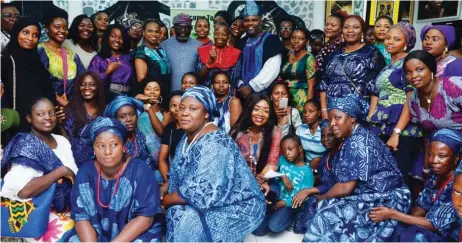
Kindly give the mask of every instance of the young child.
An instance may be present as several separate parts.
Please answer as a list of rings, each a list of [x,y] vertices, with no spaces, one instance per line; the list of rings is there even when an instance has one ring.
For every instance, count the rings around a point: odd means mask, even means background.
[[[321,140],[321,130],[319,126],[321,114],[321,110],[320,105],[317,101],[313,100],[309,100],[304,104],[303,115],[303,124],[298,127],[296,131],[296,135],[300,137],[305,155],[305,162],[309,164],[313,170],[317,170],[320,160],[327,149],[322,145]]]
[[[181,89],[183,92],[190,88],[198,85],[199,83],[199,77],[197,73],[193,72],[187,72],[189,73],[185,73],[182,77],[181,84]]]
[[[278,172],[284,174],[284,176],[280,177],[281,181],[280,183],[281,191],[279,201],[277,201],[273,209],[276,210],[271,215],[268,224],[269,230],[276,233],[283,231],[294,221],[299,210],[292,208],[292,202],[293,198],[300,190],[313,187],[314,182],[314,178],[311,167],[305,164],[303,148],[301,144],[300,138],[295,135],[287,135],[282,139],[281,146],[281,155],[278,161]]]

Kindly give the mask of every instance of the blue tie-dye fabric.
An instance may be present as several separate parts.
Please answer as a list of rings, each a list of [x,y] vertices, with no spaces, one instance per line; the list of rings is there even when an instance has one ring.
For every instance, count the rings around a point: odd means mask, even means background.
[[[219,241],[230,242],[243,241],[244,237],[256,229],[263,220],[266,209],[265,198],[233,139],[221,130],[217,130],[206,134],[197,141],[183,156],[182,149],[186,142],[185,135],[177,147],[175,158],[171,166],[169,185],[169,193],[177,192],[181,197],[187,201],[187,205],[176,205],[169,208],[166,215],[167,221],[167,229],[166,240],[172,242],[180,242],[189,241],[204,242]]]
[[[144,162],[137,159],[131,159],[120,177],[117,192],[114,196],[114,187],[117,180],[106,180],[101,177],[100,194],[100,200],[103,205],[109,205],[109,208],[104,208],[99,205],[96,194],[98,184],[98,173],[93,162],[87,162],[79,169],[71,196],[72,204],[71,216],[74,221],[89,221],[96,232],[98,242],[108,242],[115,238],[131,220],[139,216],[154,217],[154,221],[151,227],[136,238],[135,241],[150,242],[157,242],[161,241],[163,233],[160,217],[162,212],[160,205],[160,195],[158,185],[154,178],[154,173]],[[80,240],[75,228],[64,235],[62,241],[79,242]]]
[[[401,212],[407,212],[410,207],[411,194],[403,182],[395,160],[390,151],[380,139],[366,129],[359,127],[350,137],[346,138],[342,147],[336,154],[333,162],[332,171],[338,183],[343,183],[353,181],[357,182],[356,189],[348,196],[324,200],[317,203],[316,213],[312,219],[308,220],[307,231],[304,236],[304,242],[376,242],[389,241],[397,224],[397,220],[389,220],[379,223],[374,223],[368,219],[368,215],[372,208],[380,206],[388,207]]]

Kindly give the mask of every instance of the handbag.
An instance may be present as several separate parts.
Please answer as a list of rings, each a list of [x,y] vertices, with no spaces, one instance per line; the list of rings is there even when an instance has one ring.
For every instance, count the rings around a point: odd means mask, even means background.
[[[1,204],[0,208],[2,217],[1,218],[1,237],[24,238],[34,238],[41,237],[47,230],[52,201],[56,188],[56,183],[53,183],[50,187],[40,194],[25,202],[10,199],[2,196],[1,199]],[[2,181],[1,185],[3,188],[4,181]]]
[[[19,114],[16,110],[16,74],[15,61],[11,55],[10,57],[12,61],[13,69],[13,109],[7,108],[1,108],[1,131],[3,132],[8,129],[14,127],[18,127],[20,123],[20,118]]]

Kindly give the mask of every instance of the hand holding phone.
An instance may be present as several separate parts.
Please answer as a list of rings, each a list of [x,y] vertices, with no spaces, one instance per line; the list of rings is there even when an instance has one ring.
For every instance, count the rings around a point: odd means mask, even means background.
[[[288,106],[288,98],[281,98],[279,101],[279,109],[284,108],[282,109],[286,109]]]

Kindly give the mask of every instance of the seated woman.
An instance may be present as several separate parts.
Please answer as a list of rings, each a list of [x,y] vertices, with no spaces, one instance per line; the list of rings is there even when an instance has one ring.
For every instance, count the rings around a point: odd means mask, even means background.
[[[163,197],[163,208],[168,208],[166,216],[167,220],[167,230],[166,241],[173,241],[177,242],[186,241],[207,242],[228,241],[241,241],[261,223],[264,217],[265,205],[264,197],[259,188],[238,148],[232,138],[215,126],[212,122],[217,114],[216,105],[216,99],[210,89],[204,86],[190,88],[182,97],[180,108],[180,125],[186,134],[179,144],[170,173],[169,187],[168,194]]]
[[[46,98],[37,98],[31,102],[26,118],[32,127],[30,133],[18,133],[6,147],[3,151],[3,157],[1,163],[1,167],[3,171],[8,171],[3,179],[3,185],[1,193],[3,203],[3,198],[25,202],[47,190],[53,183],[57,183],[56,189],[52,203],[52,209],[50,213],[48,230],[42,237],[26,240],[51,241],[59,241],[65,232],[73,227],[73,223],[68,216],[61,214],[69,208],[71,202],[70,197],[71,187],[78,169],[75,164],[71,149],[70,143],[62,136],[52,133],[57,124],[57,119],[54,106],[52,102]]]
[[[80,135],[82,128],[97,117],[101,116],[104,110],[106,104],[105,100],[103,82],[96,73],[90,72],[86,72],[77,77],[75,82],[73,95],[68,104],[64,110],[66,118],[62,132],[69,140],[72,146],[72,150],[76,163],[79,168],[82,164],[90,159],[93,154],[93,148],[84,142]]]
[[[289,90],[288,85],[280,81],[277,81],[272,85],[270,95],[271,93],[271,99],[273,102],[277,119],[277,124],[279,128],[280,128],[282,132],[282,136],[286,136],[290,133],[295,133],[296,129],[302,124],[302,120],[300,114],[298,110],[288,105],[285,107],[281,107],[281,99],[285,99],[289,100]]]
[[[137,126],[141,132],[146,136],[146,144],[149,151],[151,159],[153,160],[153,164],[158,164],[159,151],[161,146],[161,138],[165,126],[170,122],[171,118],[170,114],[165,110],[163,109],[162,98],[162,90],[159,81],[145,81],[144,94],[138,94],[136,98],[144,102],[144,112],[138,117]],[[159,182],[163,181],[159,172],[156,171],[156,177]]]
[[[397,224],[397,220],[388,220],[378,224],[373,224],[366,218],[373,207],[386,206],[401,212],[407,212],[410,207],[410,193],[403,181],[395,160],[386,145],[374,134],[359,125],[359,121],[366,119],[369,104],[354,94],[330,99],[328,107],[330,126],[336,139],[344,140],[341,147],[334,157],[332,163],[332,172],[336,179],[336,183],[325,193],[317,197],[317,209],[315,215],[307,223],[307,231],[304,236],[304,242],[312,242],[317,241],[330,242],[349,241],[360,242],[389,241]]]
[[[154,174],[145,163],[124,153],[124,145],[128,131],[122,123],[114,119],[103,117],[99,117],[82,130],[83,136],[92,144],[95,152],[95,157],[81,167],[75,181],[76,185],[72,191],[72,217],[75,222],[75,228],[65,236],[65,241],[75,242],[79,241],[84,242],[128,242],[137,241],[148,242],[153,241],[157,242],[162,240],[162,231],[160,198],[158,186],[152,179]]]
[[[167,193],[168,189],[168,174],[170,165],[176,152],[177,146],[184,134],[184,132],[180,126],[179,108],[183,92],[179,90],[171,92],[169,102],[169,112],[173,119],[169,124],[165,126],[162,136],[161,141],[161,145],[159,153],[159,163],[158,167],[164,183],[161,187],[161,198]]]
[[[116,97],[113,101],[108,104],[104,112],[104,117],[114,118],[118,120],[124,124],[127,128],[127,138],[124,144],[124,152],[133,158],[137,158],[140,160],[144,161],[155,171],[157,168],[157,164],[153,163],[156,159],[151,157],[148,149],[145,135],[138,129],[138,119],[141,115],[144,109],[142,102],[134,98],[122,95]]]
[[[227,72],[223,71],[219,71],[214,74],[212,87],[215,95],[217,99],[217,108],[220,115],[218,118],[217,128],[218,127],[227,133],[229,133],[230,129],[235,125],[239,117],[242,112],[242,106],[240,101],[238,98],[234,97],[232,93],[230,93],[231,87],[229,76]]]
[[[230,82],[231,86],[230,93],[234,95],[234,91],[239,80],[240,76],[240,64],[239,59],[241,51],[231,46],[227,46],[230,35],[230,29],[225,25],[219,25],[215,27],[214,34],[214,44],[209,45],[198,48],[198,65],[197,70],[203,85],[210,87],[212,84],[214,74],[218,71],[223,71],[227,72],[230,78]]]
[[[380,222],[391,219],[401,222],[395,230],[393,241],[400,242],[449,242],[457,239],[460,227],[457,227],[457,219],[452,218],[452,222],[448,220],[446,207],[452,208],[451,193],[452,195],[454,180],[454,171],[460,158],[459,153],[462,143],[462,135],[454,130],[446,129],[442,129],[435,132],[431,138],[427,158],[432,169],[433,173],[420,194],[415,205],[408,214],[382,206],[372,209],[369,215],[370,219],[375,222]]]
[[[297,216],[294,227],[294,233],[304,233],[307,231],[306,222],[313,217],[316,212],[316,199],[313,195],[326,193],[336,183],[336,179],[332,172],[332,161],[339,147],[340,142],[334,136],[330,127],[327,119],[320,123],[321,133],[321,140],[322,144],[326,149],[327,151],[322,158],[318,168],[320,177],[316,187],[308,188],[302,190],[295,195],[292,202],[292,206],[295,208],[301,208],[301,209]]]

